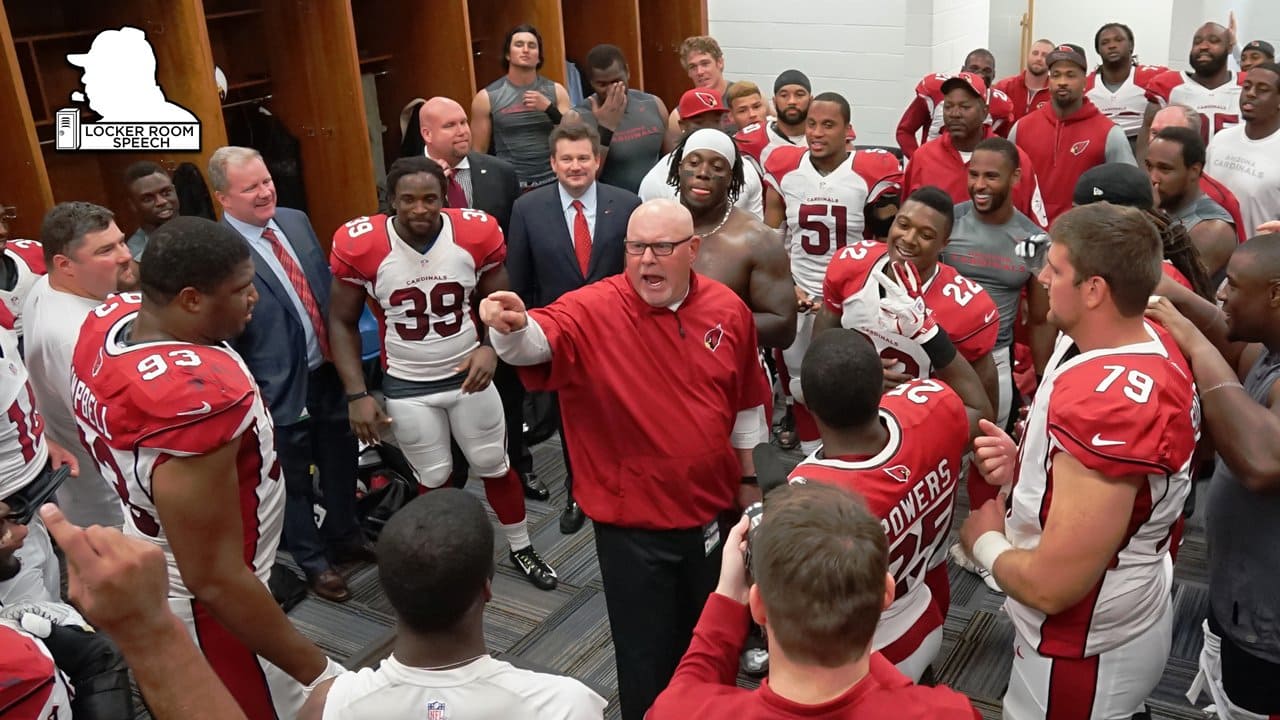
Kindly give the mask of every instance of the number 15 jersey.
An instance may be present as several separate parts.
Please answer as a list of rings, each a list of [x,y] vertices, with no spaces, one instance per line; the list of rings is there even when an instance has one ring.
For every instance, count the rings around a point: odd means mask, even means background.
[[[471,297],[481,275],[505,261],[507,247],[497,222],[482,211],[467,209],[444,209],[441,214],[443,225],[436,239],[423,254],[397,235],[392,217],[381,214],[349,221],[333,235],[330,264],[334,278],[362,287],[379,304],[375,310],[382,337],[382,363],[387,373],[395,378],[416,382],[444,381],[457,375],[455,368],[479,345],[479,336],[471,314]]]

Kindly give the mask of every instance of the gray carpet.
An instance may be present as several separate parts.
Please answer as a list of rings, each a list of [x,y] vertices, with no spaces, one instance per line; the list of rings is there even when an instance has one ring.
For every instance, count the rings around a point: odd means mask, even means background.
[[[511,568],[504,543],[500,543],[494,598],[486,613],[486,637],[492,652],[520,666],[578,677],[610,701],[606,717],[617,718],[616,677],[606,611],[589,525],[574,536],[563,536],[558,531],[558,512],[563,500],[563,464],[557,438],[534,448],[535,470],[553,492],[550,503],[528,502],[530,530],[536,548],[560,573],[560,586],[553,592],[538,591]],[[952,606],[947,619],[942,650],[933,668],[937,680],[967,694],[987,718],[997,718],[1011,660],[1012,627],[1000,608],[1003,598],[990,592],[977,577],[952,566]],[[303,633],[350,667],[374,665],[388,653],[394,623],[371,566],[348,573],[355,598],[342,606],[314,598],[306,599],[289,614]],[[1197,515],[1189,524],[1177,567],[1174,600],[1176,617],[1173,650],[1162,681],[1149,702],[1153,718],[1191,718],[1204,717],[1182,697],[1194,675],[1201,643],[1200,624],[1207,604],[1204,535]],[[473,481],[467,489],[482,497],[482,487]],[[968,503],[962,496],[957,528]]]

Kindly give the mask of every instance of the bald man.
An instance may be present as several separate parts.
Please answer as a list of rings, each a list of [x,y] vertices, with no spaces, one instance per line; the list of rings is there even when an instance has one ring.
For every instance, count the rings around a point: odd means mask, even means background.
[[[1197,110],[1201,117],[1200,133],[1207,145],[1219,131],[1240,123],[1239,100],[1244,74],[1230,70],[1228,60],[1234,39],[1227,28],[1217,23],[1209,22],[1197,28],[1193,37],[1188,59],[1191,71],[1169,70],[1154,77],[1147,83],[1146,94],[1148,102],[1142,131],[1138,134],[1137,153],[1139,161],[1144,157],[1153,119],[1158,110],[1173,104],[1184,104]]]
[[[512,207],[519,194],[519,187],[515,169],[509,162],[487,154],[473,151],[471,129],[466,111],[456,101],[443,97],[434,97],[423,104],[419,111],[420,130],[425,146],[424,154],[444,167],[449,183],[447,198],[449,207],[467,207],[482,210],[495,218],[505,233],[508,227]]]
[[[702,242],[689,210],[671,198],[645,202],[631,215],[625,239],[625,272],[565,294],[549,306],[528,311],[514,292],[494,292],[479,305],[481,318],[493,331],[490,336],[498,356],[517,366],[528,389],[558,391],[574,474],[574,495],[591,520],[615,649],[622,720],[640,720],[669,680],[690,640],[695,622],[719,575],[719,546],[745,506],[759,498],[750,451],[769,436],[764,410],[769,391],[756,354],[757,338],[752,312],[730,288],[693,271]]]

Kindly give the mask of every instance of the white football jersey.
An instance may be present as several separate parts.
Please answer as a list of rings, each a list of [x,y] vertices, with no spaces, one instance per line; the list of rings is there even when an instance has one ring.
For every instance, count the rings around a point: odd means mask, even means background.
[[[783,228],[784,242],[789,251],[792,274],[796,285],[812,297],[820,297],[826,269],[835,253],[845,246],[863,240],[864,208],[874,190],[854,166],[859,152],[851,153],[845,161],[828,175],[823,175],[814,167],[807,149],[796,147],[779,147],[769,154],[766,165],[766,182],[782,197],[786,210],[786,220]]]
[[[1141,129],[1145,112],[1148,105],[1147,88],[1151,81],[1162,73],[1167,72],[1167,68],[1159,66],[1137,65],[1132,67],[1124,82],[1113,92],[1107,88],[1096,70],[1087,77],[1086,95],[1100,111],[1122,129],[1128,137],[1133,138]]]
[[[1019,451],[1017,473],[1004,530],[1013,547],[1033,550],[1040,542],[1053,498],[1052,468],[1055,455],[1064,452],[1088,469],[1107,477],[1142,477],[1126,535],[1098,582],[1073,606],[1051,617],[1010,597],[1005,607],[1019,635],[1043,656],[1073,658],[1091,657],[1126,643],[1157,623],[1169,601],[1173,565],[1168,552],[1174,525],[1180,517],[1190,486],[1190,464],[1198,436],[1199,404],[1186,361],[1163,343],[1154,327],[1147,325],[1149,341],[1081,353],[1070,336],[1060,335],[1032,405]]]
[[[368,668],[339,675],[332,684],[325,700],[323,720],[365,720],[373,718],[421,718],[425,720],[504,720],[511,718],[570,720],[597,720],[602,717],[606,703],[603,698],[576,679],[526,670],[487,656],[457,668],[446,670],[427,670],[403,665],[392,654],[376,669]]]
[[[0,299],[14,317],[14,329],[20,338],[23,334],[22,327],[23,306],[27,295],[37,280],[46,274],[42,244],[34,240],[18,239],[6,242],[3,255],[5,263],[14,266],[15,280],[13,287],[0,289]]]
[[[34,395],[28,380],[28,372],[19,353],[17,333],[5,327],[13,321],[7,317],[0,317],[0,406],[6,414],[0,420],[0,499],[26,486],[44,470],[48,457],[43,418],[36,409]],[[8,310],[3,310],[3,316],[8,316]]]
[[[169,598],[193,598],[183,580],[151,497],[154,470],[168,459],[207,454],[238,440],[236,461],[239,508],[227,508],[241,515],[245,561],[265,585],[269,579],[283,527],[285,486],[275,454],[273,425],[254,380],[238,354],[228,347],[166,341],[126,344],[125,333],[136,318],[141,298],[136,294],[114,295],[88,315],[76,345],[72,367],[74,408],[81,435],[103,477],[114,486],[125,507],[125,534],[156,544],[164,551],[168,565]]]
[[[345,224],[334,234],[330,263],[334,278],[362,287],[379,304],[375,310],[382,331],[383,365],[388,374],[402,380],[421,382],[445,380],[458,374],[455,369],[479,344],[479,336],[471,314],[471,297],[482,275],[505,261],[506,245],[498,222],[480,210],[447,208],[442,212],[443,228],[426,253],[420,253],[397,235],[392,218],[385,215],[358,218]]]
[[[1222,86],[1210,89],[1195,81],[1190,73],[1170,70],[1155,76],[1147,86],[1147,99],[1158,104],[1162,108],[1174,104],[1188,105],[1201,115],[1201,134],[1206,144],[1221,130],[1236,125],[1240,122],[1239,100],[1243,81],[1243,73],[1233,72]]]

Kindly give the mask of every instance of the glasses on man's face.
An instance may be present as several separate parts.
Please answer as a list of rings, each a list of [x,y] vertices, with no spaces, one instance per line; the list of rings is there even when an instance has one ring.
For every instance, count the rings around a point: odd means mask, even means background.
[[[646,243],[628,240],[624,242],[624,249],[627,254],[635,256],[642,256],[646,250],[651,250],[655,256],[663,257],[672,255],[676,247],[688,242],[692,239],[692,235],[680,241],[667,241],[651,243]]]

